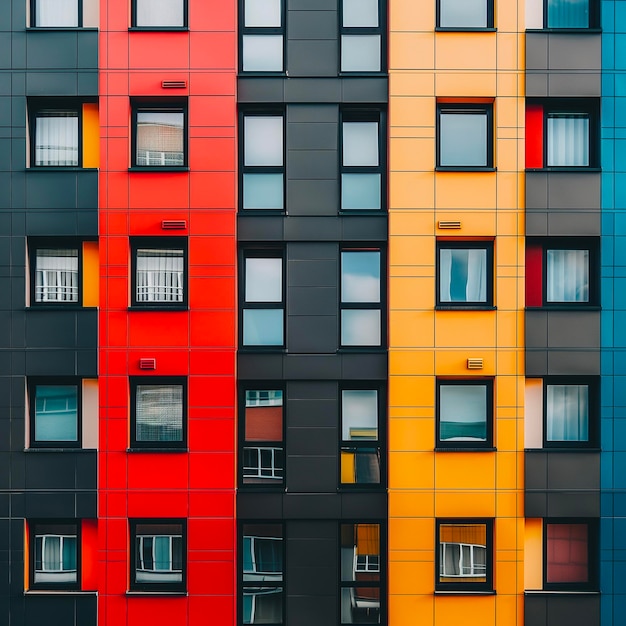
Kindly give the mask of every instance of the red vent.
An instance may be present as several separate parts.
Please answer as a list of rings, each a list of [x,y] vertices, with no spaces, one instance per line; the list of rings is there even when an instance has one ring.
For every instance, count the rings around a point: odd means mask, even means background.
[[[156,370],[156,359],[154,358],[140,358],[139,361],[139,369],[148,370]]]
[[[169,230],[183,230],[187,228],[187,220],[162,220],[162,229]]]
[[[183,80],[165,80],[161,82],[162,88],[167,89],[178,89],[187,87],[187,81]]]

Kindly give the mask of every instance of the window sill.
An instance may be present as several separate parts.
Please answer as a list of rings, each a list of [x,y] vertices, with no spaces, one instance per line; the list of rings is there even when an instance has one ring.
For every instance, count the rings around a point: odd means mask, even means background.
[[[600,591],[588,590],[527,590],[523,592],[525,596],[533,596],[554,595],[559,596],[582,595],[592,595],[590,596],[600,595]]]
[[[174,453],[185,454],[189,452],[189,449],[186,447],[177,448],[157,447],[144,447],[130,447],[126,449],[126,453]]]
[[[45,453],[49,452],[56,453],[88,453],[92,454],[97,452],[97,449],[93,448],[67,447],[33,447],[31,448],[25,448],[23,451],[26,453]]]
[[[251,485],[253,484],[242,485],[237,488],[237,492],[245,494],[256,493],[282,493],[286,492],[284,481],[279,485],[269,485],[265,484]]]
[[[341,346],[337,351],[338,354],[355,354],[370,353],[374,353],[387,354],[387,348],[382,346]]]
[[[338,214],[340,216],[355,216],[353,215],[362,216],[383,216],[387,214],[386,209],[339,209]]]
[[[96,27],[86,27],[78,26],[74,27],[70,26],[55,27],[47,26],[33,26],[25,28],[27,32],[36,32],[40,31],[45,32],[72,32],[79,31],[98,32],[99,29]]]
[[[24,308],[25,311],[74,311],[91,310],[96,311],[99,307],[91,306],[87,307],[79,304],[66,304],[52,303],[48,304],[44,303],[37,303]]]
[[[583,311],[593,312],[602,311],[601,307],[596,305],[576,304],[569,305],[555,305],[533,306],[527,306],[526,311],[574,311],[585,312]]]
[[[434,171],[438,172],[496,172],[497,168],[493,167],[473,166],[436,166]]]
[[[497,32],[497,28],[493,27],[436,27],[434,32],[486,32],[490,33],[493,32]]]
[[[133,26],[128,28],[129,33],[130,32],[189,32],[189,28],[186,26],[181,27],[177,26],[148,26],[150,27],[142,26]]]
[[[164,312],[186,312],[190,309],[186,306],[177,306],[155,305],[133,305],[128,307],[128,311],[138,311],[153,312],[157,311]]]
[[[284,346],[269,346],[260,345],[256,346],[240,346],[238,350],[241,353],[246,353],[250,354],[257,353],[270,353],[274,354],[279,353],[286,353],[286,350]]]
[[[455,305],[448,304],[444,305],[436,305],[434,310],[444,311],[465,310],[488,311],[496,311],[498,307],[490,305],[483,305],[463,304]]]
[[[287,77],[287,73],[283,70],[277,71],[270,71],[256,72],[250,71],[240,70],[238,74],[238,78],[263,77],[283,78]]]
[[[526,32],[535,33],[546,33],[579,34],[602,34],[602,28],[593,28],[552,28],[530,29],[526,29]]]
[[[167,597],[184,597],[188,596],[188,591],[147,591],[133,590],[129,590],[124,593],[128,597],[135,597],[148,596],[152,597],[156,596]]]
[[[461,452],[470,452],[474,453],[479,452],[497,452],[497,448],[493,447],[476,447],[472,446],[464,447],[451,447],[435,447],[434,450],[436,452],[452,452],[456,453]]]
[[[187,166],[133,166],[128,168],[128,172],[157,172],[164,173],[162,172],[180,173],[189,172],[190,168]]]
[[[548,173],[552,172],[559,173],[597,173],[602,171],[602,169],[598,167],[584,167],[562,166],[550,166],[552,167],[536,168],[527,168],[524,170],[528,173],[537,172],[543,172]]]
[[[34,165],[26,168],[26,172],[71,172],[88,171],[97,172],[99,168],[87,168],[79,166],[34,166]]]
[[[602,448],[596,447],[555,447],[547,446],[549,447],[537,448],[524,448],[524,453],[543,453],[547,452],[554,453],[592,453],[596,454],[602,452]]]
[[[483,590],[485,591],[477,590],[436,590],[433,595],[461,595],[465,596],[469,595],[476,596],[488,596],[497,595],[495,590]]]
[[[387,70],[381,70],[379,71],[361,71],[363,72],[355,71],[340,71],[338,75],[341,78],[357,78],[361,77],[376,78],[384,78],[388,76]]]
[[[94,590],[80,590],[58,589],[52,590],[34,589],[30,589],[23,592],[25,596],[35,595],[44,596],[54,595],[67,596],[97,596],[98,592]]]

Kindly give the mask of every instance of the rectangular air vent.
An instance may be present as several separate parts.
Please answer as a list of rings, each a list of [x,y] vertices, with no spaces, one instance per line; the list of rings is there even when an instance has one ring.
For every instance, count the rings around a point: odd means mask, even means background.
[[[162,229],[167,230],[183,230],[187,228],[187,220],[162,220]]]
[[[167,89],[181,89],[187,87],[187,81],[183,80],[165,80],[161,82],[162,88]]]
[[[483,359],[481,358],[468,358],[467,361],[467,369],[482,369],[483,367]]]
[[[156,359],[154,358],[140,358],[139,361],[139,369],[148,370],[156,370]]]
[[[461,223],[460,221],[448,220],[440,220],[438,223],[438,228],[441,229],[460,229],[461,227]]]

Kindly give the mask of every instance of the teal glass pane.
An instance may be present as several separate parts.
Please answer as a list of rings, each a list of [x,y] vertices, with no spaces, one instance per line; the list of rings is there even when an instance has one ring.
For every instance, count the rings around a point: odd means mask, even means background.
[[[547,0],[548,4],[547,25],[548,28],[563,28],[582,29],[589,28],[589,0]]]
[[[342,210],[381,210],[381,178],[380,174],[342,174],[341,206]]]
[[[35,401],[35,442],[60,441],[77,442],[78,432],[77,387],[73,385],[37,385]]]
[[[284,208],[283,189],[283,174],[278,173],[276,174],[244,174],[243,179],[243,209],[249,209],[281,210]]]
[[[248,346],[281,346],[283,343],[283,309],[249,309],[243,311],[243,345]]]

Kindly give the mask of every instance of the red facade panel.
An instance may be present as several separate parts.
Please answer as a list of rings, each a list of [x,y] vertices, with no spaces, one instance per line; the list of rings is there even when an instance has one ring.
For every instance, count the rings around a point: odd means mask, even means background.
[[[526,131],[525,139],[526,161],[526,168],[543,168],[543,106],[539,105],[527,105],[526,112]]]

